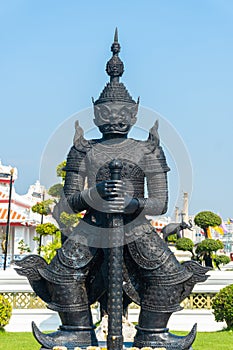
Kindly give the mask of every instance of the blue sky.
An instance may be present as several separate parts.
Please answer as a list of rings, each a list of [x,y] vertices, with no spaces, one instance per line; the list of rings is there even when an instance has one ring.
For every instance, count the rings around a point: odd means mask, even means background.
[[[233,217],[233,190],[232,181],[233,165],[232,156],[233,104],[232,100],[233,80],[233,2],[229,0],[186,0],[100,1],[43,1],[10,0],[0,2],[0,110],[1,120],[0,157],[3,164],[17,166],[19,174],[15,189],[20,193],[25,193],[29,185],[35,182],[39,177],[41,158],[47,143],[58,126],[73,114],[91,106],[91,97],[97,98],[108,80],[105,70],[106,61],[110,58],[110,48],[115,27],[119,28],[119,40],[122,48],[121,57],[125,65],[125,72],[122,80],[134,98],[140,97],[141,105],[156,111],[169,121],[179,134],[189,152],[193,170],[193,188],[190,206],[190,213],[194,214],[202,210],[211,210],[222,215],[223,218]],[[168,176],[172,185],[172,170]],[[152,125],[145,125],[145,129],[149,129]]]

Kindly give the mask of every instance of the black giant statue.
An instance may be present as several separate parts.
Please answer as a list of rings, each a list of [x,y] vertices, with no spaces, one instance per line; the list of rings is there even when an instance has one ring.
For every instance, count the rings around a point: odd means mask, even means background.
[[[168,168],[159,138],[157,121],[150,131],[146,142],[126,137],[135,123],[139,101],[135,102],[129,94],[123,83],[119,82],[124,70],[123,63],[118,56],[120,48],[116,31],[111,50],[113,54],[106,67],[110,79],[94,104],[94,122],[102,134],[102,138],[98,139],[86,140],[83,135],[83,131],[77,122],[74,141],[67,158],[64,196],[60,202],[59,207],[67,206],[75,213],[86,211],[85,216],[71,234],[63,239],[63,244],[49,266],[40,256],[32,255],[19,262],[18,273],[27,276],[36,294],[44,300],[49,308],[59,313],[61,325],[55,333],[44,334],[33,324],[34,335],[44,349],[52,349],[55,345],[65,346],[69,349],[98,345],[93,325],[90,306],[94,302],[101,301],[103,309],[113,317],[113,326],[117,316],[118,304],[112,316],[110,308],[116,303],[121,303],[120,292],[113,293],[120,286],[123,296],[123,306],[126,307],[132,300],[141,306],[134,347],[164,347],[168,350],[189,350],[195,338],[196,326],[186,337],[178,337],[168,332],[167,324],[172,313],[181,310],[180,302],[190,294],[195,284],[205,280],[208,269],[192,261],[180,264],[174,255],[145,217],[147,215],[160,215],[166,213],[168,200],[167,177]],[[109,268],[110,251],[121,246],[122,268],[117,269],[118,256],[110,256],[116,262],[114,274]],[[123,237],[121,243],[114,241],[114,233],[119,227]],[[145,198],[144,187],[147,183],[148,198]],[[109,275],[115,278],[110,286],[108,281]],[[117,168],[118,177],[111,176]],[[112,301],[107,302],[112,291]]]

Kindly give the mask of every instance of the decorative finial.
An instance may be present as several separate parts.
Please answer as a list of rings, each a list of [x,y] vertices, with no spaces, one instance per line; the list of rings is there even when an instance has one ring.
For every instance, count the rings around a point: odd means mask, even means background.
[[[118,54],[120,51],[120,45],[118,41],[118,31],[116,27],[114,37],[114,41],[111,47],[111,50],[113,54],[112,58],[107,62],[106,69],[107,74],[110,76],[110,82],[119,82],[119,77],[121,77],[122,76],[124,71],[124,67],[123,63],[118,56]]]
[[[113,52],[113,55],[117,55],[120,51],[120,45],[118,41],[118,30],[116,26],[114,37],[114,41],[111,47],[111,51]]]
[[[114,37],[114,42],[118,42],[118,30],[116,26]]]

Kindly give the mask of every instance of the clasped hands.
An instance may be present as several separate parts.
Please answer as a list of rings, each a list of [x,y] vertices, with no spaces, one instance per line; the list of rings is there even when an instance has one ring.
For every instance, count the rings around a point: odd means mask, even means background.
[[[121,180],[106,180],[96,185],[96,187],[89,189],[89,200],[94,204],[90,206],[100,211],[107,213],[118,213],[131,214],[137,211],[139,204],[138,200],[129,196],[126,192],[126,184]]]

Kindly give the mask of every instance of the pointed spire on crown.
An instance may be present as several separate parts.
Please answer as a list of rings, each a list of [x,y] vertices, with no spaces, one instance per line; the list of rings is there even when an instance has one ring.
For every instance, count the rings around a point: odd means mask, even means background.
[[[113,52],[113,56],[115,54],[118,54],[120,51],[120,45],[118,41],[118,30],[116,26],[114,37],[114,41],[111,47],[111,51]]]
[[[119,78],[123,75],[124,70],[124,66],[122,61],[118,56],[120,49],[120,45],[118,41],[118,31],[116,27],[114,37],[114,41],[111,47],[111,50],[113,54],[110,60],[107,62],[106,69],[107,74],[110,76],[110,82],[108,82],[101,93],[99,97],[96,101],[92,100],[94,105],[111,102],[115,102],[137,104],[132,98],[123,83],[119,82]],[[138,104],[139,100],[137,103]]]
[[[110,82],[119,82],[119,77],[121,77],[122,76],[124,71],[124,67],[123,63],[119,57],[118,58],[118,54],[120,51],[120,45],[118,41],[118,31],[116,27],[114,37],[114,41],[111,47],[111,50],[113,54],[112,58],[107,62],[106,69],[107,74],[110,76]]]

